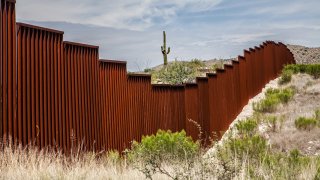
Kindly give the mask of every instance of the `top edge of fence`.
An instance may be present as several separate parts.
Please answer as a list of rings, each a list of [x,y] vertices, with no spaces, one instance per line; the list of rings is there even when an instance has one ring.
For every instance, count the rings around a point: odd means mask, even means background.
[[[151,74],[135,73],[126,74],[129,76],[127,77],[146,77],[151,78]]]
[[[238,61],[241,60],[245,60],[245,57],[240,55],[238,57]]]
[[[63,43],[67,45],[76,46],[90,48],[95,49],[99,49],[99,46],[92,45],[81,43],[76,42],[64,41]]]
[[[261,49],[260,46],[254,46],[255,51],[256,50],[260,50]]]
[[[232,60],[232,64],[239,64],[240,63],[239,60]]]
[[[250,54],[252,52],[250,51],[246,49],[245,48],[244,53],[246,53]]]
[[[107,63],[120,64],[127,64],[127,61],[113,60],[103,59],[99,59],[99,62]]]
[[[16,0],[5,0],[6,2],[15,3],[16,3]]]
[[[212,73],[206,73],[206,76],[209,77],[216,77],[217,75],[218,74],[214,73],[210,72]]]
[[[196,77],[196,81],[201,80],[208,80],[208,77],[206,76],[198,76],[200,77]]]
[[[233,68],[233,65],[231,64],[224,64],[225,69],[228,68]]]
[[[218,69],[217,67],[216,72],[219,73],[225,72],[225,69],[219,68]]]
[[[185,87],[185,84],[152,84],[152,87],[167,87],[170,88],[168,87],[173,88],[180,88]]]
[[[185,83],[185,85],[184,83],[185,87],[192,87],[190,86],[194,87],[192,86],[198,86],[198,84],[196,83]]]
[[[23,27],[33,29],[44,31],[51,32],[51,33],[55,33],[63,35],[65,33],[62,31],[57,30],[44,27],[34,25],[20,22],[17,22],[16,24],[18,28]]]

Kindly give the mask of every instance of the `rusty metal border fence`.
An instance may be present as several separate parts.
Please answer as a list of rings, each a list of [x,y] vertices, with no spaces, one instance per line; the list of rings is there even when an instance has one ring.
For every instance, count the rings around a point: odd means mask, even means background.
[[[32,143],[42,148],[48,146],[61,149],[65,152],[69,152],[80,145],[85,150],[108,150],[113,149],[122,150],[130,146],[132,140],[140,140],[143,135],[154,134],[159,129],[175,131],[185,130],[188,135],[195,139],[202,138],[204,144],[208,144],[210,139],[221,137],[228,127],[252,97],[258,94],[267,82],[277,77],[285,64],[295,63],[293,55],[284,44],[267,41],[261,45],[244,51],[244,55],[226,65],[221,69],[217,69],[216,73],[209,73],[204,77],[198,77],[195,82],[181,85],[151,84],[151,76],[144,74],[127,74],[126,62],[110,60],[99,59],[99,47],[95,46],[63,41],[63,32],[51,29],[15,22],[15,0],[1,0],[0,41],[0,137],[7,142],[9,134],[15,141],[24,145]]]
[[[64,71],[64,79],[63,81],[65,85],[63,90],[66,95],[64,96],[65,100],[65,115],[64,120],[67,124],[66,133],[65,137],[70,139],[68,141],[67,150],[75,146],[81,143],[86,150],[93,150],[101,147],[99,134],[100,132],[98,128],[101,126],[99,121],[100,117],[100,108],[98,100],[98,93],[97,89],[98,85],[98,48],[99,47],[71,42],[63,42],[63,50],[64,58],[62,67]]]
[[[63,144],[63,134],[60,133],[62,129],[61,104],[61,85],[60,87],[61,77],[62,48],[61,44],[63,36],[63,32],[43,28],[20,23],[17,23],[17,107],[17,124],[18,130],[17,134],[13,134],[12,137],[19,140],[24,145],[34,141],[39,147],[54,146],[57,144]]]
[[[16,114],[17,106],[16,102],[17,98],[16,93],[17,86],[16,77],[16,70],[17,66],[16,61],[16,45],[15,22],[15,0],[1,0],[0,11],[0,74],[0,137],[3,137],[4,142],[5,141],[9,140],[3,135],[8,134],[17,134],[17,119]]]

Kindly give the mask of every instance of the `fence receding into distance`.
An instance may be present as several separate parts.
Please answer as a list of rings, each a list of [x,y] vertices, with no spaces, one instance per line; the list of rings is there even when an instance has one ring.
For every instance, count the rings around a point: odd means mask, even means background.
[[[208,138],[214,131],[219,137],[225,131],[249,100],[260,92],[266,83],[278,76],[284,65],[294,63],[293,55],[284,44],[268,41],[259,46],[245,50],[243,56],[213,73],[208,73],[206,77],[198,77],[195,83],[179,85],[157,85],[151,84],[151,76],[144,74],[127,74],[126,62],[99,59],[99,48],[95,46],[63,41],[63,32],[22,23],[16,23],[15,16],[15,0],[1,0],[0,35],[0,136],[2,141],[8,141],[9,137],[22,144],[34,143],[41,148],[49,146],[60,148],[67,152],[79,144],[83,144],[86,150],[104,150],[113,149],[122,150],[130,146],[131,140],[140,140],[141,136],[155,133],[159,129],[178,131],[185,129],[188,135],[197,140],[199,132],[194,123],[189,120],[196,122],[201,126],[204,133],[202,138]]]

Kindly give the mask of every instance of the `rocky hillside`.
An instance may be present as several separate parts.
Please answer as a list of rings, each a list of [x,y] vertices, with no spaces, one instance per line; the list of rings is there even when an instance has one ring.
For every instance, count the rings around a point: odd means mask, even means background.
[[[294,55],[294,57],[297,63],[300,64],[311,64],[320,63],[320,47],[316,47],[312,48],[298,45],[292,45],[288,44],[287,46],[289,49]]]

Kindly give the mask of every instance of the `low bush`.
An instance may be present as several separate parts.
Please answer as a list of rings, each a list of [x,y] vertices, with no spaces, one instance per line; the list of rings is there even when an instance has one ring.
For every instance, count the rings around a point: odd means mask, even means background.
[[[310,118],[303,117],[299,117],[299,118],[295,120],[295,125],[297,129],[305,130],[309,130],[309,131],[317,126],[319,126],[320,128],[320,110],[316,110],[314,113],[314,116]]]
[[[206,66],[205,65],[205,64],[202,60],[198,59],[193,59],[189,62],[185,62],[187,65],[188,66],[192,68],[192,67],[197,68]]]
[[[145,71],[143,72],[148,73],[152,73],[154,71],[150,68],[147,68],[143,70]]]
[[[160,172],[169,176],[170,177],[175,177],[179,175],[172,175],[165,169],[164,164],[168,165],[177,164],[181,162],[189,168],[192,166],[196,156],[198,155],[200,148],[199,142],[194,142],[191,137],[187,136],[185,131],[178,132],[172,133],[169,129],[168,131],[158,130],[157,135],[143,136],[141,142],[134,141],[130,150],[127,150],[127,156],[129,160],[134,164],[138,164],[139,170],[145,174],[146,178],[151,178],[155,174]]]
[[[320,110],[316,110],[315,113],[315,118],[319,123],[320,121]]]
[[[308,130],[310,131],[311,129],[315,128],[318,122],[315,118],[309,118],[303,117],[299,117],[299,118],[295,120],[295,125],[297,129]]]
[[[190,62],[182,62],[176,61],[165,66],[161,69],[152,73],[152,77],[153,81],[161,81],[162,83],[171,84],[182,84],[188,82],[192,82],[198,75],[198,68],[202,67],[204,63],[199,60],[194,60]]]
[[[250,137],[239,138],[231,139],[231,140],[228,145],[231,151],[234,152],[239,155],[240,159],[242,157],[249,156],[249,158],[258,158],[262,156],[260,155],[264,155],[267,149],[267,144],[266,140],[262,137],[258,135],[254,135]]]
[[[237,129],[238,130],[240,135],[247,136],[253,136],[254,133],[255,135],[256,130],[258,123],[257,125],[257,120],[253,118],[249,118],[243,121],[240,121],[235,125]]]
[[[256,103],[253,104],[253,109],[258,112],[272,112],[276,109],[277,105],[281,104],[282,103],[286,103],[293,97],[294,93],[294,92],[293,88],[278,89],[274,89],[270,88],[266,91],[265,95],[265,99],[261,100],[260,102]]]
[[[291,81],[293,73],[293,71],[291,70],[287,70],[283,69],[281,76],[279,80],[279,84],[282,85],[287,83]]]

